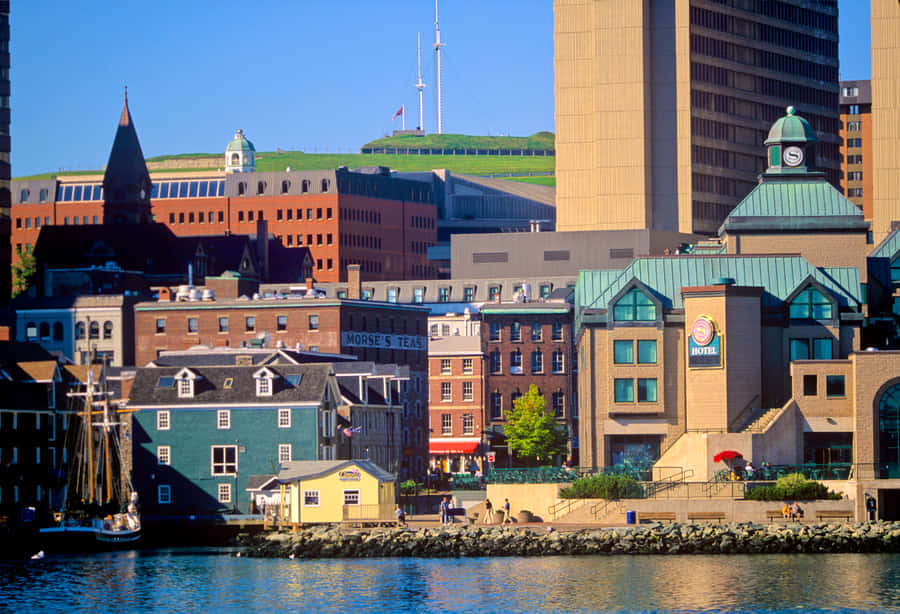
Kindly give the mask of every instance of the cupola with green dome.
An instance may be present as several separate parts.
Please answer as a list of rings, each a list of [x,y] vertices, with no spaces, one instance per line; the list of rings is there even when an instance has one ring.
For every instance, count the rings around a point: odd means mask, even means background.
[[[764,143],[768,149],[768,167],[766,173],[779,175],[792,174],[808,174],[815,169],[815,144],[818,140],[810,124],[800,116],[795,115],[795,110],[793,106],[788,106],[784,117],[778,119],[772,126]]]
[[[242,130],[238,129],[232,141],[227,145],[225,155],[226,163],[225,168],[227,173],[250,172],[255,172],[255,148],[251,142],[246,138]]]

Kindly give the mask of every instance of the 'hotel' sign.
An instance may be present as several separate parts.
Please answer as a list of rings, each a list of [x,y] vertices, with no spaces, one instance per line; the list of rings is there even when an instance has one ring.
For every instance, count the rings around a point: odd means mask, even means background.
[[[722,366],[721,337],[718,333],[714,320],[709,316],[701,315],[692,323],[688,346],[688,368],[709,368]]]

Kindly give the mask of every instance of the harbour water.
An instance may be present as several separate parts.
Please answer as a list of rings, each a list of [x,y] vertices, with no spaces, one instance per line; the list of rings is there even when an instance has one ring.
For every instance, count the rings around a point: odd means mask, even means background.
[[[592,556],[576,557],[431,559],[414,558],[326,560],[250,559],[217,549],[171,549],[72,556],[50,556],[38,561],[0,561],[0,612],[187,612],[312,611],[448,612],[719,611],[765,612],[772,611],[890,611],[900,609],[900,554],[778,555]]]

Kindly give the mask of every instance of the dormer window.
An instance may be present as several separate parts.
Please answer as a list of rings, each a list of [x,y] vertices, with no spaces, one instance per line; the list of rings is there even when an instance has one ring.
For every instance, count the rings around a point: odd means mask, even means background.
[[[257,371],[253,376],[256,381],[256,396],[272,396],[274,387],[274,379],[278,376],[268,368],[264,368]]]
[[[814,286],[809,286],[798,294],[789,306],[789,315],[791,320],[827,320],[832,319],[833,310],[831,302],[818,290]]]
[[[648,296],[638,288],[632,288],[618,301],[614,307],[613,314],[614,321],[654,321],[657,319],[656,310],[656,306]]]
[[[174,379],[176,383],[179,398],[193,398],[195,394],[195,382],[199,377],[189,369],[184,368],[175,375]]]

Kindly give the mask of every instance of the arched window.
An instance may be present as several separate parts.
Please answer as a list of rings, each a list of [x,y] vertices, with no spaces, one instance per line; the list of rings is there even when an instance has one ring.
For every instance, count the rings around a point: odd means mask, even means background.
[[[257,194],[264,194],[265,192],[266,187],[266,183],[262,181],[259,181],[257,187]]]
[[[63,341],[63,324],[60,322],[54,322],[53,327],[53,331],[52,333],[54,341]]]
[[[321,191],[323,192],[327,192],[329,188],[330,183],[328,179],[322,179],[321,182]]]
[[[244,195],[246,190],[246,183],[244,182],[239,182],[238,185],[238,194],[240,195]]]
[[[797,295],[790,305],[789,308],[790,319],[795,320],[825,320],[832,319],[833,310],[831,302],[818,290],[815,287],[809,286]]]
[[[882,470],[881,478],[889,478],[900,477],[900,384],[895,384],[886,390],[882,395],[879,402],[879,455],[878,462]]]
[[[290,188],[290,181],[284,180],[283,179],[281,186],[281,193],[283,194],[288,193],[288,192]]]
[[[42,340],[50,340],[50,326],[48,322],[41,322],[39,326],[40,338]]]
[[[22,189],[20,195],[20,202],[26,202],[30,194],[30,190],[26,189]]]
[[[614,307],[614,321],[655,321],[657,318],[655,304],[639,288],[633,288],[622,297]]]
[[[306,179],[303,179],[301,183],[301,191],[302,193],[306,193],[309,191],[310,187],[310,180]]]
[[[231,165],[239,165],[240,161],[240,157],[238,153],[233,153],[231,157]]]
[[[100,327],[99,322],[94,321],[90,323],[89,330],[89,339],[99,339],[100,331]]]
[[[84,339],[85,335],[85,322],[80,321],[75,324],[75,339],[78,340]]]
[[[113,323],[110,321],[105,321],[103,327],[103,339],[112,339],[113,333]]]

